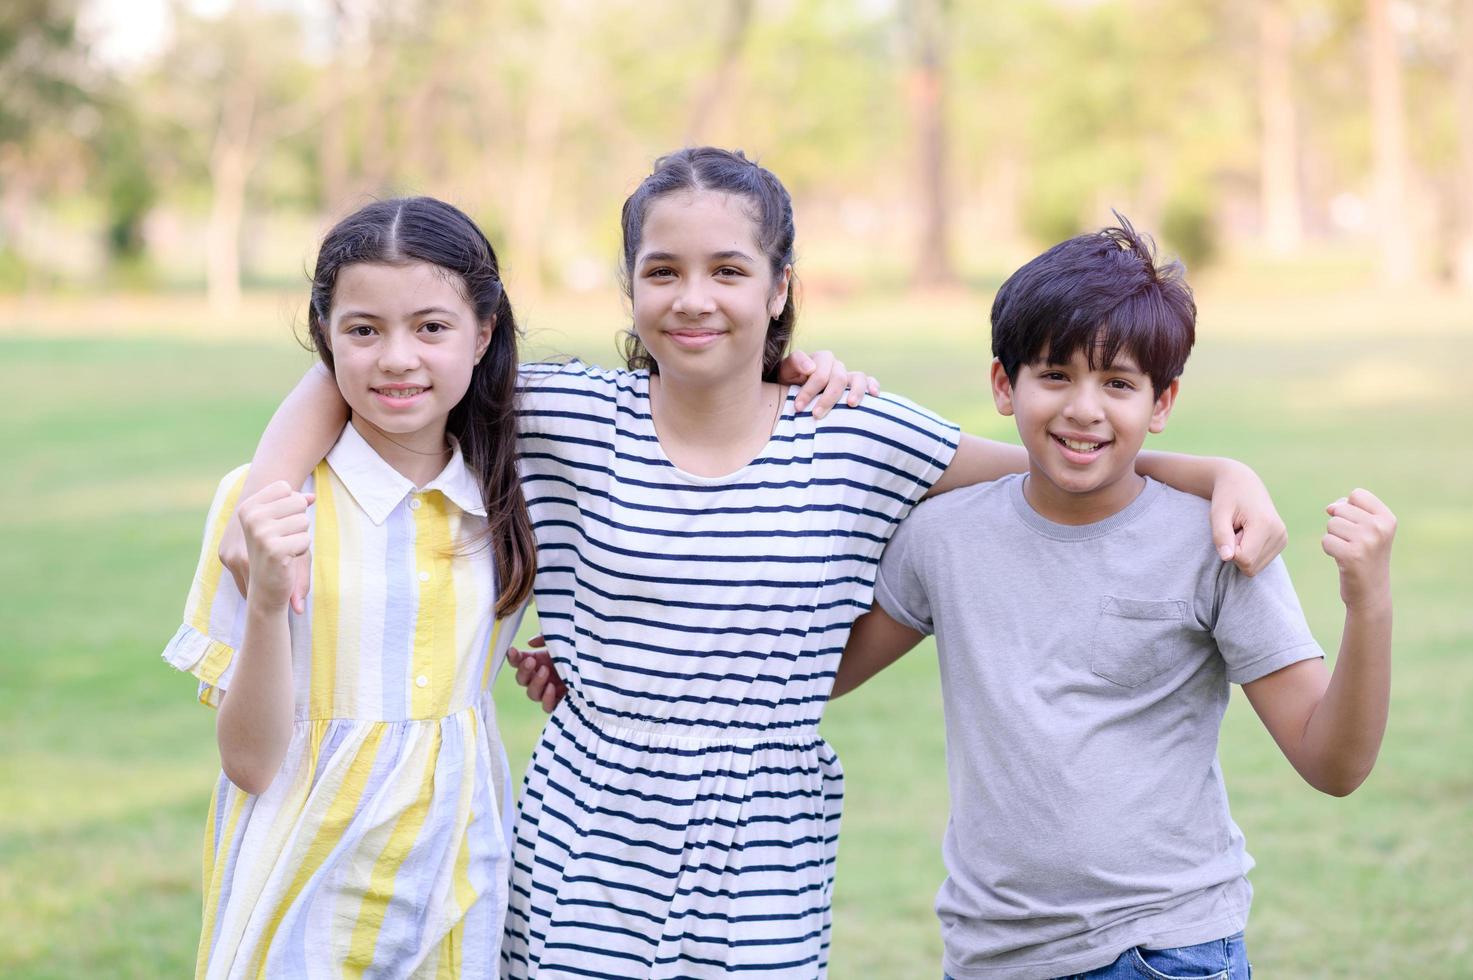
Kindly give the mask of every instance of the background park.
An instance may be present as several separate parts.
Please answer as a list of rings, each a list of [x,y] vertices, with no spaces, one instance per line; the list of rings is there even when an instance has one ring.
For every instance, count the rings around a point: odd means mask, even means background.
[[[183,976],[190,971],[199,924],[199,863],[205,806],[217,765],[211,715],[157,655],[176,626],[217,477],[247,456],[275,404],[310,362],[297,343],[315,242],[334,219],[374,196],[429,192],[465,207],[496,243],[532,356],[576,354],[609,365],[626,319],[616,277],[618,206],[662,151],[698,141],[743,148],[785,178],[797,202],[802,347],[826,348],[981,435],[1014,437],[986,396],[988,304],[1006,273],[1047,244],[1125,213],[1188,263],[1201,311],[1199,339],[1170,428],[1154,446],[1245,459],[1267,480],[1292,534],[1285,556],[1321,645],[1336,650],[1341,620],[1333,565],[1318,549],[1325,503],[1361,484],[1398,511],[1396,657],[1392,722],[1376,773],[1353,797],[1329,800],[1300,782],[1239,696],[1228,711],[1221,754],[1235,816],[1258,862],[1249,948],[1260,977],[1473,977],[1473,453],[1473,0],[1014,0],[1002,5],[940,0],[254,0],[10,0],[0,7],[0,357],[12,395],[1,429],[7,473],[0,500],[0,975],[34,978]],[[928,646],[828,712],[824,726],[849,775],[831,967],[835,978],[936,976],[941,943],[931,908],[948,803],[934,649]],[[521,771],[543,717],[504,676],[497,695],[514,771]]]

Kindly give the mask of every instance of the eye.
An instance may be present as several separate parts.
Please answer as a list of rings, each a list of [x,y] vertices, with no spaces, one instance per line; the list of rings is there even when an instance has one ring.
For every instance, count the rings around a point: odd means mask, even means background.
[[[714,271],[718,277],[724,277],[728,278],[744,276],[746,274],[744,270],[729,265],[720,267]]]
[[[649,279],[666,279],[675,277],[675,272],[672,268],[665,266],[658,266],[646,270],[645,277]]]
[[[1135,391],[1137,386],[1132,381],[1122,378],[1115,378],[1107,382],[1107,387],[1124,391]]]
[[[1055,370],[1050,370],[1039,373],[1040,380],[1051,381],[1066,381],[1067,379],[1063,372]]]
[[[421,325],[420,329],[433,334],[443,333],[449,330],[449,326],[439,321],[429,321]]]
[[[357,324],[347,328],[346,333],[351,336],[358,337],[368,337],[373,335],[373,328],[366,324]]]

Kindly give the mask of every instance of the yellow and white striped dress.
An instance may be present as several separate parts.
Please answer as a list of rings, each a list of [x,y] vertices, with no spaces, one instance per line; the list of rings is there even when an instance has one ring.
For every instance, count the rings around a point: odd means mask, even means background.
[[[494,977],[507,899],[508,830],[512,811],[506,759],[489,690],[521,615],[495,620],[496,587],[490,551],[474,538],[486,525],[479,487],[458,450],[436,480],[419,490],[375,453],[350,424],[303,489],[314,492],[312,582],[305,615],[290,614],[296,709],[293,734],[283,766],[266,792],[252,797],[220,775],[208,815],[204,845],[204,908],[197,977]],[[245,618],[245,602],[215,553],[245,477],[244,466],[225,477],[209,513],[201,556],[180,629],[163,653],[169,664],[198,676],[200,701],[213,706],[229,688]]]

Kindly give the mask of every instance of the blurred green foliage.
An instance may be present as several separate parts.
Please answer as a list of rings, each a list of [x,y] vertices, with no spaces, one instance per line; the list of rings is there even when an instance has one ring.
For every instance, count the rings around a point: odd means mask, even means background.
[[[1257,246],[1271,206],[1259,193],[1274,166],[1297,192],[1285,207],[1307,246],[1377,248],[1371,188],[1379,182],[1366,63],[1375,0],[1256,0],[1246,5],[1194,0],[1022,0],[1000,5],[940,0],[718,0],[698,6],[674,0],[502,0],[171,4],[171,29],[157,50],[134,62],[108,62],[90,48],[73,0],[15,0],[0,12],[0,244],[65,281],[126,283],[278,281],[299,271],[316,229],[370,197],[409,192],[446,196],[482,221],[526,289],[583,289],[612,275],[619,203],[657,155],[691,141],[741,147],[775,170],[793,189],[803,221],[808,279],[844,290],[899,284],[917,272],[921,218],[937,199],[950,259],[971,282],[995,261],[1104,223],[1115,207],[1198,266]],[[1403,95],[1396,108],[1408,137],[1396,220],[1415,226],[1423,275],[1451,272],[1449,250],[1473,235],[1472,131],[1460,104],[1458,65],[1473,63],[1473,0],[1401,0],[1390,18]],[[1288,25],[1281,87],[1273,88],[1264,26],[1276,11]],[[940,19],[939,67],[930,73],[916,56],[918,23]],[[922,92],[940,93],[944,125],[933,138],[917,124]],[[1291,108],[1291,129],[1275,138],[1264,128],[1263,107],[1276,101]],[[938,139],[942,168],[919,165],[927,139]],[[1288,140],[1280,157],[1263,154],[1270,139]],[[128,267],[109,281],[106,265]]]

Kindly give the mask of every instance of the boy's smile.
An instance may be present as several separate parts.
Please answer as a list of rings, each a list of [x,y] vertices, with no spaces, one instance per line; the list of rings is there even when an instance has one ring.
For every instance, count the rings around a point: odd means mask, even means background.
[[[1079,348],[1063,363],[1051,364],[1041,360],[1019,366],[1016,379],[1010,382],[999,361],[992,363],[992,380],[995,403],[1002,414],[1014,416],[1023,443],[1030,457],[1030,474],[1024,490],[1029,503],[1044,517],[1063,524],[1091,524],[1123,509],[1138,494],[1144,483],[1134,470],[1135,459],[1148,432],[1163,431],[1179,385],[1174,379],[1158,398],[1153,391],[1150,377],[1141,370],[1131,355],[1122,351],[1109,366],[1098,363],[1092,368],[1084,350]]]

